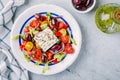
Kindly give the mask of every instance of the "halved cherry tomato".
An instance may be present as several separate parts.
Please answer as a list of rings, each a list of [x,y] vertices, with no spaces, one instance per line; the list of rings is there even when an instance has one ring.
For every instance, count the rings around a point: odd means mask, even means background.
[[[53,57],[53,53],[49,51],[50,52],[46,52],[47,58],[49,60],[51,60]]]
[[[67,29],[68,27],[68,25],[61,21],[59,23],[58,30],[63,29],[61,28]]]
[[[24,47],[24,45],[20,45],[20,49],[23,50],[24,50],[25,45]]]
[[[66,54],[70,54],[74,53],[74,49],[71,45],[67,45],[66,44],[65,49]]]
[[[22,50],[25,50],[25,46],[27,42],[25,39],[20,46],[21,51]]]
[[[56,64],[58,63],[57,57],[54,61],[53,59],[53,63]]]
[[[70,45],[72,44],[68,43],[64,46],[72,46]]]
[[[61,36],[61,41],[64,43],[68,43],[69,41],[69,36],[68,35],[65,35]]]
[[[27,51],[25,52],[29,55],[31,55],[31,51]]]
[[[67,29],[68,27],[68,25],[66,24],[64,24],[64,28]]]
[[[37,56],[41,57],[42,55],[42,53],[40,49],[36,49],[36,52]]]
[[[62,28],[64,29],[59,30],[59,31],[62,35],[66,35],[67,33],[66,29]]]
[[[63,21],[59,22],[58,30],[62,29],[64,27],[64,23],[62,22]]]
[[[28,26],[24,28],[24,32],[26,33],[30,31]]]
[[[36,28],[40,26],[40,20],[35,19],[31,21],[30,25],[32,28]]]
[[[28,41],[25,45],[25,49],[28,51],[30,51],[33,47],[34,46],[32,42]]]
[[[40,54],[35,53],[34,55],[33,53],[33,60],[38,61],[42,58],[41,57]]]
[[[38,61],[41,60],[37,57],[33,57],[32,60]]]
[[[22,43],[22,45],[24,45],[25,46],[27,42],[25,39]]]
[[[57,37],[61,36],[61,33],[60,32],[56,32],[55,34]]]

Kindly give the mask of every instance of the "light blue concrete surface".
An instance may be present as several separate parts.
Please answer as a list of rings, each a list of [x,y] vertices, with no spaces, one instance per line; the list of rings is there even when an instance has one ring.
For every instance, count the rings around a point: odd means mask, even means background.
[[[72,0],[25,0],[27,1],[26,4],[17,9],[15,16],[15,19],[25,10],[30,7],[36,5],[43,3],[45,3],[54,4],[62,7],[71,13],[77,21],[78,22],[81,29],[83,38],[82,43],[83,41],[82,46],[79,57],[77,59],[68,69],[60,73],[53,75],[49,76],[45,76],[32,73],[29,72],[30,76],[30,80],[120,80],[120,32],[118,33],[112,34],[110,35],[102,33],[96,26],[95,23],[94,18],[96,9],[101,5],[103,4],[110,3],[119,3],[120,5],[120,0],[97,0],[97,3],[94,9],[90,12],[86,14],[81,14],[74,11],[71,6],[70,1]]]

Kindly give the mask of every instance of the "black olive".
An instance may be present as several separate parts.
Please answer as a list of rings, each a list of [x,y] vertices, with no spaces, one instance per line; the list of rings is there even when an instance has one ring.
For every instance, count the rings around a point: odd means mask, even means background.
[[[40,19],[41,15],[42,14],[37,13],[34,15],[36,19]]]
[[[38,13],[37,12],[34,16],[36,17],[34,18],[41,20],[39,21],[43,21],[42,15]]]
[[[81,2],[84,6],[86,4],[88,0],[82,0]]]
[[[32,36],[30,34],[26,34],[26,38],[29,42],[30,41],[32,40]]]
[[[95,0],[90,0],[90,2],[87,7],[91,7],[94,1]]]
[[[76,5],[80,4],[82,0],[72,0],[72,3]]]
[[[83,11],[87,9],[87,7],[83,5],[78,5],[77,4],[76,9]]]
[[[51,24],[57,29],[58,27],[58,22],[57,18],[52,18]]]
[[[61,47],[62,46],[57,44],[55,45],[50,49],[55,52],[55,51],[60,49]]]
[[[42,62],[45,63],[48,61],[46,56],[44,54],[41,58]]]

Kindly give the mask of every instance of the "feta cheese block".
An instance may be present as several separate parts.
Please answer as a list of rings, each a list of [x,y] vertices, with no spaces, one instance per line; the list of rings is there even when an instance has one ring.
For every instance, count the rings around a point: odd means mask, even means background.
[[[47,28],[41,32],[37,33],[34,38],[34,39],[37,43],[42,49],[44,52],[45,52],[55,44],[58,40],[57,38],[53,33],[49,27]]]

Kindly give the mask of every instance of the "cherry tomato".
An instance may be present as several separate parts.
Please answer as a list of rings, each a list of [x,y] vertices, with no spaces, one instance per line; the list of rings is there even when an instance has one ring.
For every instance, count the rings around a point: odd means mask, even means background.
[[[47,58],[49,60],[51,60],[53,57],[53,53],[51,52],[46,52]]]
[[[31,51],[27,51],[25,52],[29,55],[31,55]]]
[[[38,61],[41,60],[37,57],[33,57],[32,60]]]
[[[23,50],[24,50],[25,45],[24,47],[24,45],[20,45],[20,49]]]
[[[36,19],[35,19],[31,21],[30,25],[32,28],[36,28],[40,26],[40,21]]]
[[[26,33],[30,31],[28,26],[24,28],[24,32]]]
[[[70,54],[74,53],[74,49],[71,45],[67,45],[66,44],[65,49],[66,54]]]
[[[25,50],[25,46],[27,42],[25,39],[20,46],[21,51],[22,50]]]
[[[61,28],[67,29],[68,27],[68,25],[61,21],[59,23],[58,30],[63,29]]]
[[[40,49],[36,49],[36,53],[38,57],[41,57],[42,55],[42,53]]]
[[[53,59],[53,63],[56,64],[58,63],[57,57],[54,61]]]
[[[25,46],[27,42],[25,39],[22,43],[22,45],[24,45]]]
[[[25,46],[25,48],[28,52],[29,51],[33,48],[33,43],[29,41],[28,41]]]
[[[57,37],[61,36],[61,33],[60,32],[56,32],[55,34]]]
[[[64,43],[68,43],[69,41],[69,36],[68,35],[65,35],[61,36],[61,41]]]
[[[64,29],[67,29],[68,27],[68,25],[64,23]]]
[[[33,60],[38,61],[41,59],[42,55],[41,50],[38,49],[34,49],[32,50],[36,52],[33,54]]]
[[[67,33],[66,29],[62,29],[58,31],[63,35],[66,35]]]
[[[63,21],[59,22],[58,30],[62,29],[64,27],[64,23],[62,22]]]

